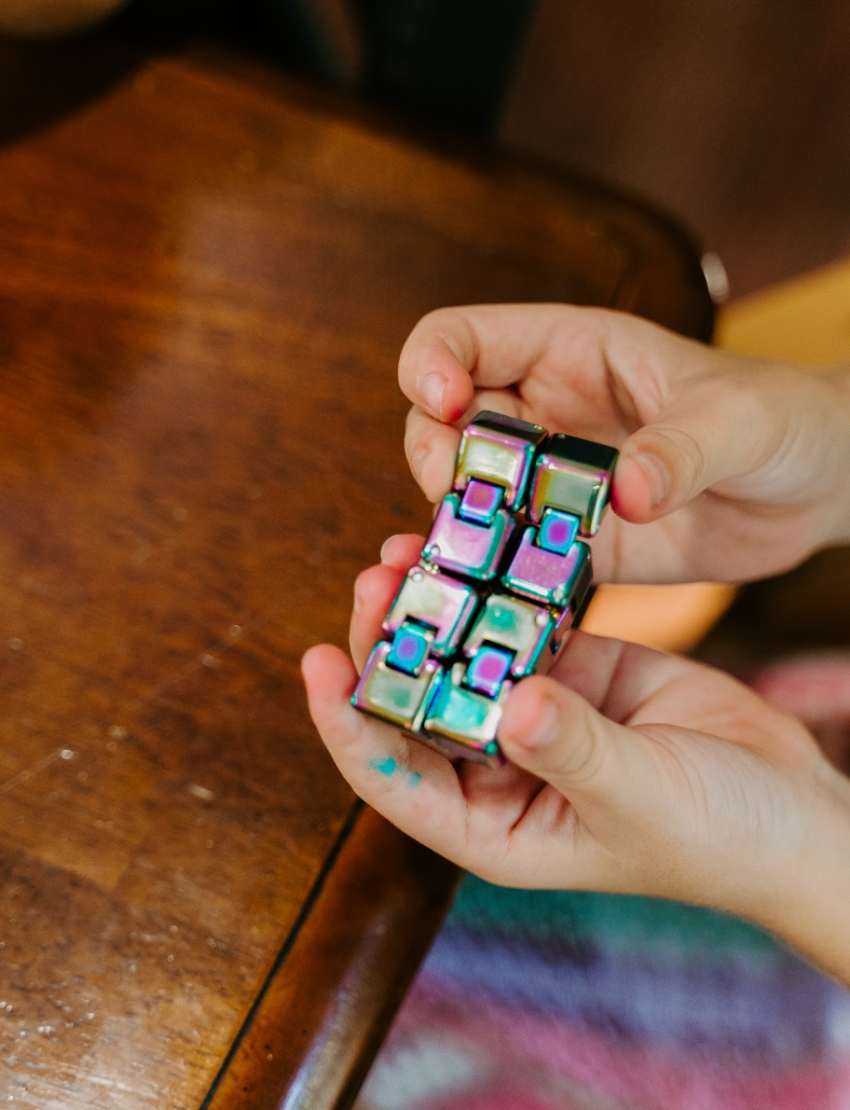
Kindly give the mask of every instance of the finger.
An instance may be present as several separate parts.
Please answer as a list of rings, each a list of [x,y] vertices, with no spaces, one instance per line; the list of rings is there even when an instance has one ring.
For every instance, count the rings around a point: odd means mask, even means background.
[[[693,660],[656,651],[641,645],[575,631],[571,632],[550,674],[558,683],[568,687],[609,720],[635,728],[661,720],[670,725],[724,735],[728,739],[753,745],[765,731],[753,724],[753,714],[741,714],[741,707],[757,701],[752,692],[727,674]],[[762,713],[761,718],[770,717],[766,730],[775,729],[774,715]]]
[[[456,428],[439,422],[417,405],[408,412],[404,443],[406,456],[414,477],[430,501],[437,502],[448,492],[452,484],[455,461],[461,434]]]
[[[499,870],[497,845],[504,845],[507,832],[532,802],[541,785],[516,766],[492,768],[461,760],[457,769],[448,760],[415,741],[404,738],[397,729],[354,709],[349,700],[358,679],[349,659],[336,648],[322,644],[306,653],[302,664],[311,715],[335,763],[356,793],[408,834],[466,868],[511,878],[520,884],[530,874],[529,859],[540,850],[532,845],[531,854],[512,862],[510,871]]]
[[[456,862],[462,862],[466,837],[466,804],[454,769],[446,759],[417,742],[405,739],[397,729],[354,709],[349,700],[358,679],[353,665],[343,652],[329,645],[320,645],[305,653],[302,666],[311,716],[334,762],[357,794],[403,831]]]
[[[479,357],[475,331],[462,310],[442,309],[423,318],[413,330],[404,345],[399,360],[399,384],[408,398],[438,421],[449,423],[459,418],[467,408],[473,393],[471,375]]]
[[[681,675],[692,671],[701,665],[633,643],[574,630],[570,632],[550,674],[552,678],[571,689],[597,710],[616,722],[634,724],[633,714],[660,690]]]
[[[382,546],[380,555],[382,563],[386,566],[402,570],[406,570],[419,560],[424,543],[424,538],[416,534],[398,534],[389,537]]]
[[[354,592],[354,602],[350,624],[349,639],[351,654],[358,672],[362,669],[376,641],[382,638],[382,622],[402,582],[404,569],[380,565],[372,567],[361,573],[355,581]]]
[[[383,636],[382,623],[400,587],[406,571],[418,561],[424,541],[423,537],[413,534],[403,534],[389,537],[381,548],[381,565],[369,568],[358,576],[354,585],[354,601],[350,625],[349,640],[352,657],[359,673],[376,641]]]
[[[519,397],[507,391],[477,390],[462,417],[451,426],[440,423],[418,406],[413,406],[408,414],[405,433],[405,451],[412,473],[428,498],[433,502],[440,500],[452,486],[456,459],[460,438],[460,428],[476,417],[479,412],[486,410],[494,411],[516,418],[524,418]]]
[[[641,524],[668,515],[711,488],[722,488],[724,483],[753,473],[778,452],[787,431],[786,422],[776,414],[778,406],[766,404],[767,397],[741,363],[739,372],[713,373],[682,379],[672,384],[670,400],[623,444],[615,473],[612,502],[617,513],[627,520]]]
[[[448,423],[460,418],[471,403],[473,385],[502,388],[522,380],[545,351],[554,328],[570,316],[572,309],[556,305],[480,305],[438,309],[420,320],[409,336],[402,350],[399,363],[399,384],[410,400],[438,420]]]
[[[519,684],[507,700],[499,730],[500,743],[508,759],[548,783],[569,800],[590,831],[599,836],[614,823],[621,825],[624,818],[633,808],[633,798],[648,797],[646,781],[653,774],[641,735],[607,719],[578,694],[550,678],[532,677]]]

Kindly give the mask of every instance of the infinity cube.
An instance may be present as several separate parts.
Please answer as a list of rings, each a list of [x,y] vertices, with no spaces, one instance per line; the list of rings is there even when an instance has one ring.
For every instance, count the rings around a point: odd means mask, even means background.
[[[551,508],[545,508],[535,538],[536,545],[549,551],[564,555],[568,552],[576,538],[581,521],[577,516]]]
[[[457,663],[446,673],[435,694],[430,700],[424,724],[425,734],[458,745],[462,754],[490,766],[500,766],[504,761],[497,742],[497,731],[505,700],[513,685],[511,681],[503,681],[495,698],[473,689],[466,684],[467,664]]]
[[[458,514],[461,519],[487,526],[492,524],[496,514],[504,499],[505,492],[502,487],[476,479],[471,479],[468,484],[461,500],[458,510]]]
[[[386,658],[387,666],[417,677],[420,674],[424,663],[427,659],[434,639],[434,630],[415,621],[405,621],[397,631],[390,645],[390,651]]]
[[[551,665],[568,629],[580,619],[592,581],[590,548],[576,537],[596,532],[608,497],[616,450],[561,434],[548,436],[541,427],[491,413],[483,413],[465,428],[458,453],[453,487],[439,507],[418,565],[409,569],[382,625],[385,638],[374,647],[351,701],[356,707],[402,728],[406,734],[453,758],[459,756],[497,767],[503,760],[496,738],[505,700],[516,681]]]
[[[463,644],[463,650],[466,657],[471,659],[485,644],[500,646],[512,652],[510,674],[512,678],[519,679],[535,671],[545,650],[552,642],[558,623],[556,615],[548,608],[536,605],[507,593],[493,593],[488,597],[484,607]]]
[[[514,652],[484,643],[472,656],[467,666],[465,684],[469,688],[485,695],[492,699],[498,696],[502,688],[502,684],[510,673]]]
[[[388,658],[392,650],[392,643],[380,640],[373,649],[367,662],[351,700],[355,707],[378,717],[412,733],[420,730],[435,684],[439,684],[445,673],[436,659],[427,659],[423,663],[418,674],[410,674],[388,665]]]
[[[511,591],[550,606],[561,608],[568,606],[588,589],[592,578],[590,547],[580,541],[574,542],[565,554],[545,549],[536,543],[537,528],[528,528],[523,534],[519,546],[502,578],[502,583]]]
[[[424,547],[422,557],[427,562],[461,575],[479,580],[489,580],[497,575],[501,558],[514,528],[513,516],[505,509],[497,510],[489,526],[462,519],[459,515],[461,496],[452,492],[443,499]]]
[[[598,529],[610,492],[610,487],[618,452],[613,448],[562,434],[555,434],[548,437],[536,461],[529,499],[528,515],[533,523],[539,524],[547,507],[580,517],[580,534],[592,537]]]
[[[523,508],[527,491],[528,480],[532,470],[536,453],[546,436],[545,428],[485,410],[465,428],[458,451],[453,489],[463,492],[471,478],[478,479],[503,487],[506,492],[506,508],[514,512]]]
[[[406,620],[413,619],[432,628],[435,634],[429,651],[439,657],[450,655],[456,650],[467,633],[480,600],[475,588],[447,575],[439,573],[435,568],[416,565],[409,569],[383,623],[383,632],[392,638]]]

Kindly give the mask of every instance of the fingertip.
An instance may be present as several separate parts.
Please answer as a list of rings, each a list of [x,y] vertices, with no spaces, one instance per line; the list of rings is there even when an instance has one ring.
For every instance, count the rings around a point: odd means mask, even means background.
[[[391,565],[381,563],[368,568],[360,573],[355,580],[354,591],[355,599],[354,612],[368,620],[377,613],[383,614],[398,590],[404,573],[410,564],[406,563],[402,566]]]
[[[321,644],[307,651],[301,661],[310,715],[323,742],[336,762],[343,758],[345,753],[362,741],[366,718],[351,705],[351,698],[357,684],[358,676],[351,659],[337,647],[327,644]]]
[[[410,400],[443,424],[461,418],[473,394],[470,373],[471,361],[474,357],[474,346],[467,353],[453,332],[447,335],[439,332],[457,326],[443,310],[424,318],[411,333],[401,352],[398,371],[400,388]],[[468,357],[470,366],[465,365]]]
[[[413,475],[427,497],[433,502],[440,500],[451,486],[460,433],[454,428],[436,421],[419,406],[414,405],[408,415],[405,436],[405,450]]]
[[[618,516],[631,523],[645,523],[657,518],[658,501],[656,502],[649,472],[642,459],[627,453],[621,453],[617,463],[612,486],[611,505]]]
[[[374,591],[372,584],[377,568],[373,566],[359,573],[355,579],[353,586],[353,603],[352,610],[354,616],[359,618]]]
[[[401,584],[406,568],[401,569],[385,565],[376,565],[362,572],[355,582],[353,611],[349,631],[349,645],[354,662],[359,671],[364,666],[375,643],[382,635],[383,620]]]
[[[397,534],[388,538],[382,546],[380,555],[382,564],[388,567],[399,570],[406,570],[419,559],[424,543],[424,538],[417,534]]]
[[[336,646],[328,644],[320,644],[307,649],[301,661],[301,668],[312,710],[317,705],[326,704],[328,698],[333,696],[335,700],[344,700],[352,693],[357,681],[357,673],[350,658]]]
[[[301,670],[303,678],[309,683],[315,670],[318,665],[317,658],[320,657],[322,650],[326,645],[314,645],[308,649],[303,655],[301,659]]]
[[[443,422],[448,423],[454,423],[462,419],[467,412],[472,402],[474,394],[474,386],[468,373],[464,370],[448,378],[443,396]]]
[[[506,702],[499,728],[499,740],[506,752],[516,762],[522,762],[521,756],[536,751],[556,738],[561,707],[550,680],[539,676],[529,678],[517,685]]]
[[[453,439],[448,449],[441,444],[418,460],[417,480],[426,496],[433,504],[439,501],[451,490],[455,464],[456,444]],[[452,430],[446,428],[447,437],[453,435]]]
[[[444,401],[447,383],[446,374],[435,371],[429,371],[419,378],[417,382],[418,401],[423,409],[430,415],[439,421],[444,422]]]

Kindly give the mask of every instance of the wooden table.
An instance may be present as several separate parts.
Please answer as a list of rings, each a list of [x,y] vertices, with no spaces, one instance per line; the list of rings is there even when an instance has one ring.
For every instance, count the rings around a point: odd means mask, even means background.
[[[405,404],[394,383],[397,351],[417,316],[440,304],[485,300],[548,299],[620,305],[700,336],[710,329],[711,311],[692,246],[670,223],[615,196],[500,158],[423,146],[279,78],[223,60],[150,60],[86,39],[74,46],[0,49],[0,687],[0,1103],[40,1110],[332,1107],[349,1101],[447,904],[456,873],[357,805],[313,733],[302,695],[297,663],[305,647],[322,639],[345,641],[352,582],[390,532],[424,528],[429,514],[405,467],[401,445]]]

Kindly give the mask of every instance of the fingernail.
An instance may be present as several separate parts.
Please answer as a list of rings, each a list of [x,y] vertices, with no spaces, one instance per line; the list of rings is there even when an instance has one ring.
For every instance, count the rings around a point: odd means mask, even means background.
[[[397,535],[395,534],[387,538],[384,542],[381,548],[380,553],[380,557],[382,562],[383,562],[385,554],[390,544],[392,544],[397,537]]]
[[[633,457],[645,474],[649,482],[652,506],[654,507],[660,504],[670,491],[670,475],[666,466],[657,456],[647,453],[639,453]]]
[[[354,613],[359,613],[362,607],[362,603],[358,587],[356,585],[354,591],[353,609]]]
[[[424,378],[421,384],[421,391],[427,408],[442,420],[442,408],[443,398],[446,382],[442,375],[435,373],[431,373]]]
[[[538,715],[533,725],[529,730],[526,741],[527,747],[543,747],[549,744],[556,738],[558,730],[558,713],[555,705],[547,696],[541,699]]]
[[[530,722],[524,706],[521,719],[510,730],[504,729],[504,740],[513,742],[527,750],[545,747],[557,737],[558,727],[558,717],[557,708],[550,698],[544,695],[538,699],[537,707]],[[509,709],[507,713],[508,723],[513,719]]]

